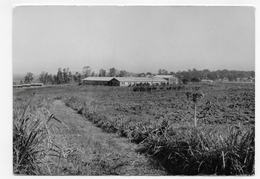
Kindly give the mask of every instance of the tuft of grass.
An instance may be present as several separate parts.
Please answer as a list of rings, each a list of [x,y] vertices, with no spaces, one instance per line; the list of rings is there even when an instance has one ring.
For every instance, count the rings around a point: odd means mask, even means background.
[[[32,116],[27,118],[26,113],[32,100],[32,97],[26,104],[22,113],[18,109],[14,110],[13,123],[13,170],[14,174],[33,175],[40,175],[47,174],[52,175],[52,172],[48,163],[44,159],[48,156],[52,156],[60,158],[62,156],[60,148],[52,142],[52,135],[53,135],[51,131],[55,131],[53,125],[49,125],[50,121],[54,119],[58,122],[64,124],[52,115],[47,119],[42,118],[34,119]]]
[[[229,127],[229,136],[224,137],[216,135],[216,131],[207,131],[202,129],[190,128],[183,129],[179,131],[175,131],[175,135],[170,135],[170,129],[162,133],[151,134],[142,145],[147,149],[142,151],[144,151],[154,158],[155,158],[173,175],[254,175],[254,163],[255,153],[254,140],[255,134],[254,129],[246,131],[243,131],[234,127]]]

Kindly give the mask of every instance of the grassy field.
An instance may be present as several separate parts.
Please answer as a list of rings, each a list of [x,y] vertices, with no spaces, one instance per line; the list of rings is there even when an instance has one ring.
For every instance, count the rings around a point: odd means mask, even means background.
[[[174,175],[254,175],[255,149],[255,126],[255,93],[254,84],[192,84],[177,88],[154,90],[147,92],[138,92],[132,87],[79,86],[73,85],[54,86],[32,89],[14,90],[14,173],[21,174],[48,174],[65,175],[72,174],[95,175],[113,175],[117,174],[124,175],[163,175],[167,174]],[[70,143],[75,140],[74,135],[85,129],[82,121],[77,123],[75,119],[77,117],[65,119],[71,113],[61,112],[57,112],[64,114],[64,120],[55,116],[55,112],[62,109],[63,104],[72,109],[90,123],[102,129],[102,133],[109,133],[109,135],[123,137],[124,141],[117,141],[117,145],[100,146],[101,141],[96,137],[89,137],[89,145],[79,146],[86,138],[78,139],[78,146],[73,147],[78,151],[74,154],[79,158],[71,161],[67,160],[68,156],[63,152],[71,148]],[[131,163],[148,163],[145,167],[139,167],[139,172],[134,172],[136,166],[128,164],[123,160],[126,155],[131,156],[128,160],[142,156],[146,155],[149,161],[141,158]],[[134,145],[135,154],[130,153],[111,154],[120,143],[125,143],[124,147]],[[187,91],[192,93],[196,91],[204,94],[203,98],[198,99],[196,103],[187,98]],[[153,165],[154,173],[141,172],[149,169]],[[119,171],[115,169],[121,165],[125,167]],[[83,159],[86,153],[91,157]],[[72,127],[71,121],[74,126],[75,130],[70,131]],[[193,124],[196,115],[196,128]],[[57,105],[57,101],[63,102],[61,104]],[[126,143],[131,140],[131,145]],[[75,127],[81,125],[81,128]],[[166,173],[158,171],[166,171]]]

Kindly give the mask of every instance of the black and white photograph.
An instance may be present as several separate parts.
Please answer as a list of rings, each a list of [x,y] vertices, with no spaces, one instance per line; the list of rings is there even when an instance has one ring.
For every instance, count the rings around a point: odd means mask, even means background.
[[[154,5],[150,4],[124,5],[120,4],[106,5],[22,5],[16,4],[12,10],[12,145],[12,174],[16,176],[38,175],[43,176],[209,176],[255,176],[255,171],[255,53],[255,20],[256,8],[252,5]]]

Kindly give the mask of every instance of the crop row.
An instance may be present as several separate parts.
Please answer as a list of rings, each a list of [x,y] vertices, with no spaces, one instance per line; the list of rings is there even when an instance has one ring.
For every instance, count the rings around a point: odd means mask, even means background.
[[[106,93],[104,96],[96,97],[96,100],[91,104],[104,108],[115,115],[119,114],[124,116],[135,115],[156,119],[163,118],[180,121],[180,117],[184,123],[189,121],[193,115],[194,106],[193,103],[187,100],[184,92],[162,93],[158,92],[153,94],[145,93],[140,94],[130,93],[126,94],[118,93],[117,94],[111,93]],[[236,92],[227,90],[229,91],[206,93],[204,98],[198,101],[197,108],[198,108],[197,117],[201,123],[207,124],[240,123],[254,123],[255,111],[254,91],[242,91]]]
[[[247,128],[236,123],[238,119],[241,122],[250,120],[253,125],[254,121],[254,101],[251,100],[255,93],[248,91],[240,91],[236,93],[228,90],[229,95],[219,94],[212,94],[200,102],[198,117],[206,120],[201,120],[199,127],[195,128],[187,123],[192,119],[192,103],[183,100],[184,94],[160,93],[151,95],[146,93],[136,98],[132,97],[137,95],[130,94],[118,93],[122,98],[116,98],[116,100],[111,100],[115,95],[114,91],[98,98],[103,100],[98,100],[90,102],[86,101],[83,96],[74,94],[66,96],[64,100],[66,105],[77,111],[99,127],[108,132],[116,132],[134,142],[139,144],[138,152],[142,152],[148,154],[159,161],[171,174],[178,175],[198,175],[196,174],[225,175],[254,174],[254,157],[255,153],[254,142],[254,126],[250,124]],[[216,123],[220,124],[220,118],[223,123],[229,121],[234,125],[220,128],[215,126],[211,127],[205,125],[208,119],[210,124]],[[238,106],[243,115],[236,112],[234,105]],[[235,123],[232,122],[231,115],[235,115]],[[225,114],[227,119],[222,119]],[[186,108],[191,108],[190,110],[183,110]],[[244,103],[248,100],[248,104]]]

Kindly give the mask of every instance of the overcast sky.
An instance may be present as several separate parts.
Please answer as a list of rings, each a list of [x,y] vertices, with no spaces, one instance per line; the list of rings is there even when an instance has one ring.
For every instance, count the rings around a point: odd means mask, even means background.
[[[57,69],[69,67],[72,72],[82,72],[83,66],[90,66],[96,73],[102,68],[106,70],[113,67],[119,70],[124,70],[132,72],[150,72],[157,73],[159,68],[176,72],[195,68],[199,70],[205,69],[214,70],[222,69],[237,70],[255,70],[255,9],[251,7],[211,7],[157,6],[82,6],[21,6],[15,8],[13,12],[13,74],[24,74],[28,72],[39,74],[43,71],[51,73],[57,73]]]

